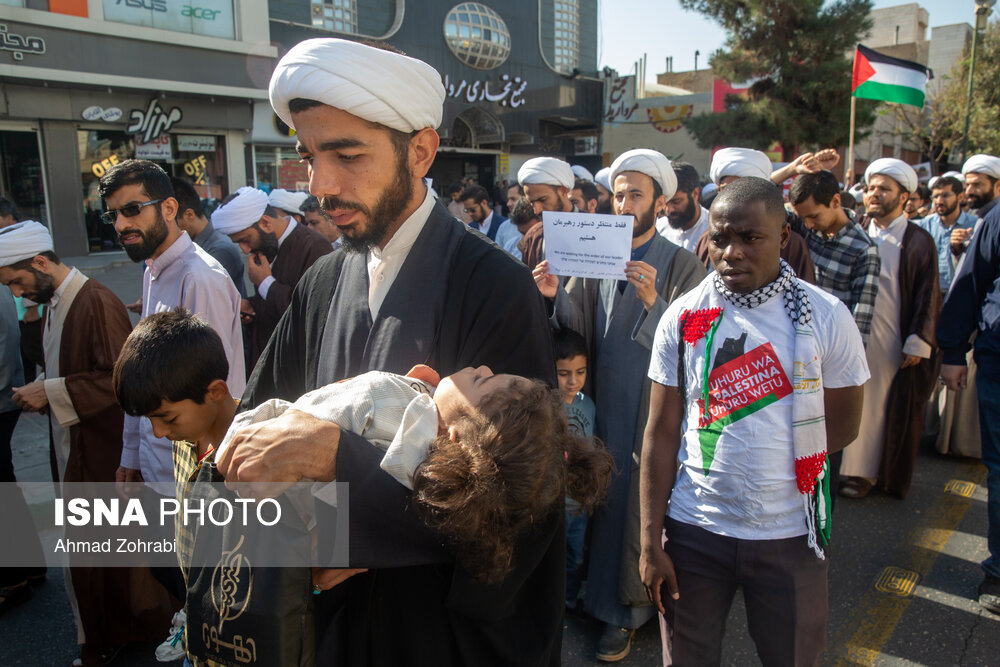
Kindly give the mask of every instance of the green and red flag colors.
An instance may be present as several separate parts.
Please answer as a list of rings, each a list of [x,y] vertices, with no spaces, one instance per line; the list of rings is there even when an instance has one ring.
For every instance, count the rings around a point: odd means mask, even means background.
[[[923,107],[925,98],[927,81],[933,77],[932,70],[916,62],[903,60],[885,55],[858,44],[855,54],[853,70],[852,95],[858,98],[869,99]]]

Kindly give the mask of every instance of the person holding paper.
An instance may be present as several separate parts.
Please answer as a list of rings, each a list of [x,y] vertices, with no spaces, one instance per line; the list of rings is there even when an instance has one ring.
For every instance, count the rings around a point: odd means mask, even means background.
[[[613,456],[619,473],[612,481],[606,504],[599,507],[594,515],[587,589],[584,605],[585,611],[606,623],[597,651],[597,660],[618,661],[629,653],[633,632],[655,614],[638,575],[639,539],[638,464],[633,456],[639,453],[648,409],[649,383],[647,373],[655,329],[668,304],[699,283],[707,273],[696,257],[658,234],[653,223],[675,193],[677,182],[670,160],[654,150],[638,149],[624,153],[611,166],[614,213],[634,217],[631,258],[622,280],[570,278],[563,288],[544,260],[533,271],[541,294],[551,300],[553,328],[572,328],[587,339],[593,373],[589,394],[594,397],[597,411],[595,430]]]

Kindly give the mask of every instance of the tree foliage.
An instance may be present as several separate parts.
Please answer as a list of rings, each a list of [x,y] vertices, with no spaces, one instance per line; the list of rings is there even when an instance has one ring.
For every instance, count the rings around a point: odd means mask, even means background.
[[[887,105],[879,111],[888,114],[894,119],[895,134],[916,143],[922,152],[943,171],[950,166],[959,167],[960,153],[964,136],[968,93],[968,81],[971,56],[969,51],[947,74],[934,73],[938,76],[929,83],[927,98],[923,110],[903,105]],[[993,21],[981,35],[977,51],[969,129],[968,156],[977,153],[1000,154],[1000,22]]]
[[[728,33],[724,47],[713,54],[710,61],[715,76],[732,82],[755,81],[746,96],[727,96],[725,113],[696,115],[685,123],[701,147],[735,145],[765,149],[776,141],[780,142],[788,160],[798,148],[843,146],[848,142],[850,110],[852,58],[855,45],[871,28],[871,0],[842,0],[826,3],[821,0],[679,0],[684,9],[697,11],[716,20]],[[858,99],[856,136],[861,137],[874,120],[874,103]]]

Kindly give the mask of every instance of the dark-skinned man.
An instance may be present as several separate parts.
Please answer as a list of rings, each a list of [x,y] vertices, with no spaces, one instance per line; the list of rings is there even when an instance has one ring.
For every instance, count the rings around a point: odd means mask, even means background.
[[[563,288],[544,261],[533,271],[541,294],[554,301],[553,326],[575,330],[588,341],[593,376],[591,393],[597,407],[595,432],[615,459],[618,475],[613,479],[607,500],[594,513],[584,609],[605,624],[597,649],[597,660],[618,661],[628,655],[634,631],[655,615],[637,575],[639,544],[638,483],[634,461],[639,450],[648,409],[649,381],[647,377],[651,345],[658,321],[671,302],[701,281],[706,272],[694,256],[658,235],[653,224],[677,186],[670,160],[654,150],[636,149],[623,154],[611,165],[615,213],[634,217],[631,257],[622,280],[570,278]]]
[[[909,488],[923,426],[925,406],[938,374],[934,332],[941,303],[938,275],[938,251],[930,234],[908,220],[903,209],[909,193],[917,187],[917,176],[913,168],[896,158],[883,158],[870,163],[865,173],[868,218],[867,231],[878,246],[881,263],[874,315],[866,348],[871,380],[866,386],[859,437],[844,452],[840,473],[842,478],[840,494],[850,498],[864,498],[877,481],[881,490],[903,499]]]
[[[249,368],[254,365],[266,346],[278,321],[289,305],[292,291],[308,268],[320,257],[331,252],[331,244],[327,239],[311,229],[282,214],[270,204],[268,195],[257,188],[243,187],[224,201],[212,215],[212,221],[217,230],[228,235],[248,257],[247,274],[256,291],[255,295],[241,302],[241,318],[250,331],[249,352]]]
[[[391,50],[338,39],[313,39],[298,43],[279,61],[270,83],[270,100],[278,116],[296,131],[298,152],[309,167],[310,189],[342,233],[344,247],[318,260],[295,288],[290,305],[252,376],[240,407],[257,405],[273,397],[292,400],[315,388],[371,370],[403,373],[422,362],[447,375],[468,366],[488,365],[494,371],[538,377],[555,386],[555,368],[543,303],[525,267],[451,215],[431,194],[423,181],[437,154],[445,93],[440,73],[426,63]],[[333,481],[350,483],[350,566],[369,570],[339,583],[334,606],[320,598],[317,663],[355,665],[558,665],[564,601],[565,512],[535,518],[533,528],[514,545],[512,574],[493,587],[476,583],[437,534],[415,516],[408,491],[378,466],[383,453],[358,436],[291,410],[285,416],[237,434],[216,463],[227,481]],[[313,583],[324,590],[351,573],[336,573]],[[319,529],[326,530],[332,523],[319,507]]]
[[[670,306],[657,327],[649,373],[652,380],[649,415],[642,450],[640,491],[642,503],[641,576],[650,598],[668,622],[662,625],[665,656],[671,651],[665,624],[673,628],[672,657],[674,664],[720,665],[725,622],[736,590],[742,588],[752,637],[763,665],[815,665],[825,645],[828,560],[823,546],[830,526],[823,490],[826,454],[844,447],[857,434],[863,385],[868,376],[862,342],[850,313],[838,299],[798,279],[779,254],[789,235],[780,191],[766,179],[738,178],[722,189],[710,208],[710,256],[716,272]]]

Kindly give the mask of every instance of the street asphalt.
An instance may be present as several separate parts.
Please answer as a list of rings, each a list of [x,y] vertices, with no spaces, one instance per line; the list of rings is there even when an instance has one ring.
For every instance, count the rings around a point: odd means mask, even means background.
[[[976,590],[983,577],[978,563],[986,557],[986,531],[987,523],[985,469],[978,460],[944,456],[924,447],[917,461],[911,491],[904,501],[875,492],[863,500],[839,499],[833,516],[833,538],[830,550],[828,648],[822,660],[823,665],[964,666],[1000,667],[1000,617],[981,610],[976,601]],[[46,583],[35,590],[33,598],[0,618],[0,666],[41,665],[68,667],[78,653],[72,616],[67,602],[61,570],[50,570]],[[46,418],[23,414],[15,432],[12,446],[19,481],[50,480]],[[141,290],[141,270],[121,253],[67,260],[112,289],[126,304],[138,300]],[[563,664],[574,667],[598,664],[593,657],[603,624],[580,613],[569,613],[564,624]],[[738,593],[729,617],[723,651],[724,665],[760,665],[748,631],[742,601]],[[631,654],[619,663],[625,667],[661,665],[659,630],[654,620],[636,632]],[[128,646],[113,664],[143,666],[156,664],[153,644]],[[27,501],[39,512],[49,499],[36,491]]]

